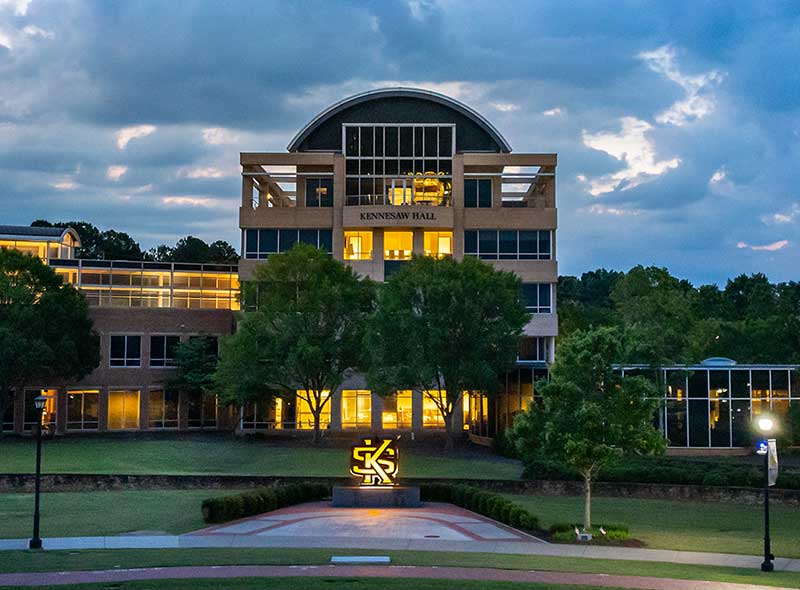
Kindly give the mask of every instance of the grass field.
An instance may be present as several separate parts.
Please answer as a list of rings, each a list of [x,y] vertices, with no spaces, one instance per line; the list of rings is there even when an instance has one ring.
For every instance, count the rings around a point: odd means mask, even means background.
[[[0,572],[61,571],[207,565],[329,565],[331,555],[390,555],[393,565],[476,567],[627,575],[729,582],[800,588],[800,576],[795,572],[776,572],[764,574],[757,570],[724,567],[597,559],[445,552],[393,551],[377,551],[342,549],[263,549],[233,548],[229,549],[100,550],[32,552],[28,551],[0,552]],[[352,587],[388,589],[396,587],[387,585],[388,579],[379,583]],[[182,586],[164,586],[160,581],[157,587],[199,587],[184,582]],[[325,586],[340,588],[344,580],[338,580]],[[148,585],[120,586],[124,588],[155,587],[152,582]],[[489,586],[484,581],[482,588],[497,587],[494,583]],[[443,588],[460,588],[465,586],[443,586]],[[404,587],[418,589],[417,584]],[[259,588],[274,588],[263,584]]]
[[[123,474],[223,474],[291,476],[346,476],[349,468],[348,448],[313,447],[306,441],[301,445],[288,445],[256,439],[234,439],[230,437],[177,436],[163,439],[67,438],[46,441],[43,448],[43,473]],[[489,450],[472,446],[444,457],[434,444],[419,449],[401,450],[401,477],[426,477],[504,479],[518,479],[522,471],[521,462],[492,455]],[[0,439],[0,473],[30,473],[34,470],[35,444],[31,439]]]
[[[758,555],[763,552],[763,510],[761,506],[732,503],[706,503],[696,502],[594,497],[592,504],[593,523],[624,523],[630,527],[631,536],[645,542],[647,547],[691,551],[734,553]],[[530,496],[508,495],[509,498],[533,511],[540,519],[542,526],[546,528],[556,522],[581,523],[583,519],[583,496]],[[774,503],[770,505],[771,519],[771,533],[773,553],[778,556],[800,558],[800,510]]]

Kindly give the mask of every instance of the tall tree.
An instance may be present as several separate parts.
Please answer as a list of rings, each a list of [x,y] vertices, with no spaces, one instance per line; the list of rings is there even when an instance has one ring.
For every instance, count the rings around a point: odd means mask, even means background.
[[[61,278],[39,259],[14,250],[0,249],[0,416],[12,398],[11,389],[22,391],[27,384],[65,379],[80,379],[93,370],[100,362],[99,338],[92,328],[92,322],[88,315],[88,307],[83,295],[70,285],[63,284]]]
[[[290,251],[272,256],[255,268],[252,279],[244,284],[246,300],[255,303],[255,310],[245,313],[235,334],[227,338],[223,346],[217,380],[234,399],[249,399],[256,391],[267,392],[278,390],[293,392],[306,403],[313,416],[315,444],[321,440],[321,417],[332,393],[338,389],[349,372],[363,364],[364,356],[363,341],[367,316],[373,310],[374,288],[372,281],[360,279],[353,270],[325,253],[307,244],[298,243]]]
[[[583,479],[585,500],[584,529],[591,532],[591,496],[592,484],[598,473],[610,463],[627,454],[661,453],[666,445],[663,436],[652,424],[652,417],[658,405],[656,387],[643,377],[624,377],[611,366],[621,353],[622,345],[619,331],[613,328],[601,328],[587,332],[577,332],[560,344],[549,382],[536,385],[543,400],[541,406],[531,405],[527,411],[517,417],[510,436],[522,457],[543,457],[561,462],[578,471]]]
[[[201,239],[193,236],[187,236],[178,241],[173,248],[163,244],[149,250],[146,257],[152,260],[166,262],[209,263],[228,264],[234,264],[238,262],[239,258],[235,248],[225,241],[218,240],[208,244]]]
[[[202,396],[214,394],[214,377],[218,362],[217,338],[208,336],[197,336],[179,343],[174,352],[176,371],[174,378],[169,382],[169,387],[186,395]]]
[[[489,265],[471,257],[459,262],[449,258],[415,257],[389,278],[380,290],[377,309],[370,323],[368,346],[372,356],[367,383],[382,396],[401,389],[419,388],[439,409],[448,431],[448,449],[464,431],[455,416],[465,391],[479,390],[491,395],[496,392],[500,378],[515,362],[523,329],[529,318],[521,299],[521,281],[515,274],[495,270]]]

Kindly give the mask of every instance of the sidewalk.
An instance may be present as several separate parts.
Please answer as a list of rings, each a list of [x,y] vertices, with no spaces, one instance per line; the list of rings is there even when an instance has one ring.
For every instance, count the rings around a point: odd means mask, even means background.
[[[667,550],[540,543],[522,543],[515,541],[459,541],[436,539],[414,539],[302,538],[287,536],[253,536],[232,534],[198,535],[187,534],[178,536],[121,536],[44,538],[43,543],[45,550],[195,548],[302,548],[437,551],[533,555],[659,562],[758,569],[763,559],[759,556]],[[800,559],[778,558],[774,562],[776,571],[800,571]],[[0,540],[0,551],[28,549],[28,539]]]

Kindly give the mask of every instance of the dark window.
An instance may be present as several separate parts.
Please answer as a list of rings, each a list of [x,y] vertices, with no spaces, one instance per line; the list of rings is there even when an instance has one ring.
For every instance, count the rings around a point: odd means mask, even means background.
[[[499,245],[500,259],[513,259],[517,258],[517,231],[503,230],[499,232]]]
[[[132,336],[112,335],[110,338],[110,366],[115,367],[139,367],[141,363],[140,355],[141,345],[141,336]]]
[[[298,230],[294,229],[280,229],[280,252],[286,252],[290,250],[298,240]]]
[[[452,127],[439,127],[439,157],[448,157],[452,156]]]
[[[175,366],[175,351],[180,341],[180,337],[176,335],[153,335],[150,340],[150,367],[168,367]]]
[[[245,230],[245,258],[258,258],[258,230],[247,229],[249,230]]]
[[[394,157],[398,156],[398,127],[387,127],[385,130],[385,155],[389,157]]]
[[[265,258],[270,254],[278,252],[278,230],[274,229],[263,229],[259,231],[258,258]]]
[[[310,245],[314,247],[318,247],[318,230],[314,229],[299,229],[299,241],[306,244]]]
[[[478,191],[477,180],[468,179],[464,181],[464,204],[465,208],[476,208],[478,200]]]
[[[332,179],[306,178],[306,207],[332,207],[333,183]]]
[[[319,248],[327,253],[332,254],[332,230],[328,229],[319,229]]]
[[[519,252],[521,258],[533,259],[538,258],[538,249],[539,231],[519,231]]]
[[[472,255],[477,256],[478,252],[478,235],[477,231],[473,230],[465,231],[464,238],[464,251],[466,255]]]
[[[551,285],[548,283],[523,283],[522,290],[523,300],[527,310],[533,313],[551,313],[552,309],[551,304]]]
[[[497,231],[493,230],[479,230],[479,251],[478,253],[480,258],[491,259],[497,259]]]
[[[464,181],[465,199],[465,207],[470,208],[480,207],[481,208],[491,208],[492,204],[492,183],[491,179],[467,179]]]

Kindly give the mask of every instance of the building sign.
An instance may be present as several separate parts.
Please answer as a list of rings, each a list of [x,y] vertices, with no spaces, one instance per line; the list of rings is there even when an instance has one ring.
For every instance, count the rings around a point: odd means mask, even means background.
[[[395,439],[382,439],[364,438],[361,443],[353,446],[351,450],[350,473],[360,479],[360,486],[395,486],[398,469],[398,452]]]
[[[402,205],[395,206],[391,205],[377,206],[346,206],[343,210],[343,225],[348,228],[359,227],[415,227],[452,228],[454,221],[452,208],[444,206]]]
[[[360,212],[359,217],[360,221],[437,221],[437,217],[435,212],[427,211],[380,211],[374,212],[369,211],[365,212]]]

